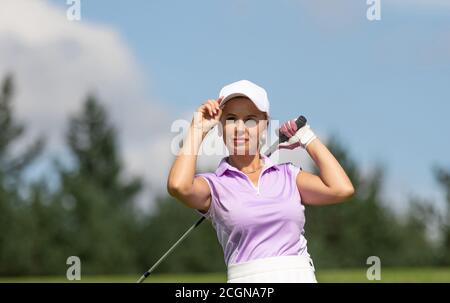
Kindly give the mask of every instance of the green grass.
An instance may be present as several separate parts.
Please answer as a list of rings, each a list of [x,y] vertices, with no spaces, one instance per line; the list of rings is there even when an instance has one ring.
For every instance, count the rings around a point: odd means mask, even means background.
[[[376,282],[450,282],[450,268],[387,268],[381,270],[381,281]],[[171,283],[204,282],[210,282],[214,283],[226,282],[226,275],[223,273],[209,273],[207,274],[154,274],[146,279],[147,283],[156,283],[167,282]],[[316,273],[317,280],[322,283],[331,282],[337,282],[342,283],[351,282],[367,282],[372,283],[375,281],[368,281],[366,277],[366,269],[340,269],[338,270],[318,270]],[[116,283],[120,282],[133,283],[139,278],[138,274],[134,276],[130,275],[96,276],[82,276],[81,282],[92,283],[97,283],[101,282],[110,283]],[[32,277],[0,277],[0,283],[11,282],[38,282],[42,283],[55,282],[68,282],[73,283],[73,281],[67,281],[64,276],[36,276]]]

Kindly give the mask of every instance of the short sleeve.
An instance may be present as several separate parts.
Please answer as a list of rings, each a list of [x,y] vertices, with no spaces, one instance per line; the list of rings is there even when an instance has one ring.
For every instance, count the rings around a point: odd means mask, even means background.
[[[215,198],[214,188],[211,183],[212,182],[209,176],[211,174],[209,173],[200,173],[193,176],[196,177],[201,177],[206,180],[207,183],[209,187],[211,194],[211,201],[210,206],[207,212],[202,212],[201,210],[197,209],[195,209],[196,212],[210,220],[212,220],[214,212]]]
[[[297,177],[298,173],[300,173],[302,171],[302,167],[300,165],[299,167],[294,165],[293,163],[289,162],[288,165],[288,167],[292,173],[293,176]]]

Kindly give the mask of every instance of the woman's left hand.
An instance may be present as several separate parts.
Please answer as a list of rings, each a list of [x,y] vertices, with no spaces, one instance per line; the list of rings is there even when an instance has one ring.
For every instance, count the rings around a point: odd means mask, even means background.
[[[305,149],[308,144],[316,138],[316,136],[310,128],[309,123],[299,129],[297,128],[296,119],[291,119],[280,126],[279,132],[287,136],[289,139],[288,141],[281,143],[277,146],[281,149],[287,149],[291,150],[296,148],[301,147]]]

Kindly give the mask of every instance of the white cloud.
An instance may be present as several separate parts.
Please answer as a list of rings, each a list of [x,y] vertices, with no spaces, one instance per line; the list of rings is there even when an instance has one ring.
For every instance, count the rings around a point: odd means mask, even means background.
[[[130,50],[116,31],[112,28],[84,21],[78,22],[67,21],[65,10],[56,8],[46,1],[10,0],[2,0],[0,16],[0,78],[9,72],[13,73],[17,89],[14,104],[18,117],[28,125],[28,137],[22,144],[39,134],[45,134],[47,141],[46,155],[67,156],[64,141],[68,115],[79,111],[88,91],[95,93],[110,111],[113,121],[119,132],[124,158],[130,174],[144,175],[154,188],[160,188],[163,183],[160,177],[161,173],[167,169],[167,164],[170,154],[160,153],[154,142],[161,140],[169,134],[170,119],[157,100],[150,99],[144,88],[145,79],[138,67]],[[46,166],[41,164],[41,171]],[[156,158],[151,158],[152,153]]]

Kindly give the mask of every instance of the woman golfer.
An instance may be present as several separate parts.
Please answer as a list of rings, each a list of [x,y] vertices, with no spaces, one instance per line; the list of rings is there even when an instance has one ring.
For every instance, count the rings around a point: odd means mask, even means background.
[[[353,185],[336,159],[314,133],[308,124],[298,129],[294,119],[283,124],[279,130],[290,139],[280,144],[279,148],[293,149],[299,147],[306,150],[320,170],[320,176],[313,175],[290,163],[275,164],[268,157],[260,153],[260,147],[265,140],[269,118],[269,102],[265,90],[252,82],[244,80],[229,84],[221,89],[218,100],[208,100],[197,109],[182,147],[170,170],[167,186],[169,193],[189,207],[197,210],[211,221],[217,233],[218,239],[223,248],[225,261],[227,266],[227,282],[316,282],[314,265],[307,249],[307,242],[304,236],[304,204],[321,205],[342,202],[354,193]],[[217,124],[230,155],[222,159],[215,172],[195,174],[196,161],[199,148],[208,131]]]

